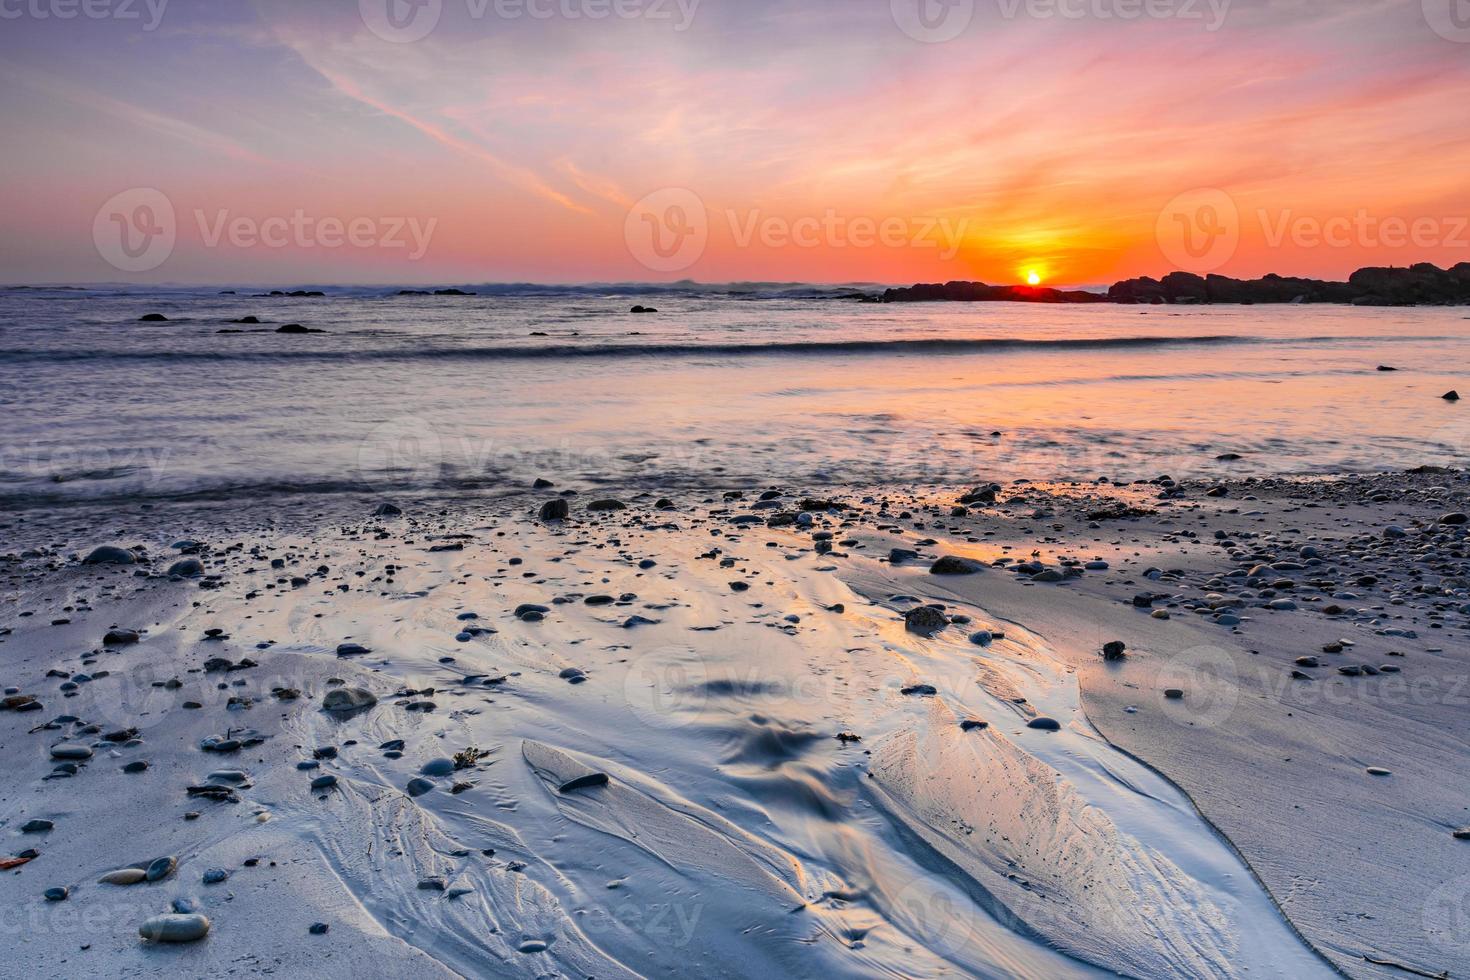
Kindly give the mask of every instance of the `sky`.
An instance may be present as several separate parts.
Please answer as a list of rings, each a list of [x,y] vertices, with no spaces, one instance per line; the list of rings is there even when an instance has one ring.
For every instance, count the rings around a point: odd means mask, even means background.
[[[1360,266],[1470,261],[1470,0],[312,0],[0,0],[1,281],[261,284],[695,281],[907,282],[961,280],[1089,285],[1183,269],[1247,277],[1271,272],[1341,279]]]

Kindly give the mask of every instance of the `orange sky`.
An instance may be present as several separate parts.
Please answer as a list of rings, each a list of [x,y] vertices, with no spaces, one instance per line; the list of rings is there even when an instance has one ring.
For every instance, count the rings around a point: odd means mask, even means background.
[[[1337,278],[1362,265],[1470,260],[1470,40],[1435,18],[1435,0],[1158,0],[1160,16],[1121,17],[1143,0],[979,0],[952,39],[915,38],[901,1],[627,0],[627,15],[585,16],[600,0],[544,0],[546,17],[496,12],[495,0],[436,0],[433,30],[407,41],[373,18],[372,5],[216,5],[173,0],[153,29],[114,20],[9,21],[0,43],[7,150],[0,277],[8,281],[415,282],[651,280],[1020,281],[1034,268],[1053,284],[1092,284],[1186,267],[1243,276],[1275,271]],[[121,270],[93,236],[103,204],[140,187],[158,190],[171,206],[176,239],[160,264],[144,271]],[[293,217],[373,227],[358,245],[299,231],[265,245],[247,232]],[[418,245],[392,230],[411,221],[429,232]],[[244,234],[210,232],[237,220]]]

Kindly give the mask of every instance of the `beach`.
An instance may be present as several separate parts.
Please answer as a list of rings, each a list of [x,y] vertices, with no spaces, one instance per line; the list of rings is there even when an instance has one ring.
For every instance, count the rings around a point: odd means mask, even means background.
[[[1467,656],[1466,473],[1435,469],[1361,476],[815,487],[757,484],[699,490],[542,485],[490,497],[352,494],[39,507],[4,517],[6,589],[18,598],[5,617],[4,824],[14,868],[1,878],[15,968],[31,975],[321,971],[482,975],[1323,976],[1457,975],[1470,965],[1464,917],[1467,758],[1462,734]],[[202,943],[139,943],[140,924],[169,912],[210,920]],[[128,886],[98,880],[134,865],[160,875]]]

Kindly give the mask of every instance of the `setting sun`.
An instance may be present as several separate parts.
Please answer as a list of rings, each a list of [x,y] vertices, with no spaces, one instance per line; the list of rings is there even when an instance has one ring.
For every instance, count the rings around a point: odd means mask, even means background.
[[[1035,270],[1029,270],[1026,275],[1026,279],[1029,285],[1036,286],[1040,284],[1042,280],[1042,278],[1039,272]]]

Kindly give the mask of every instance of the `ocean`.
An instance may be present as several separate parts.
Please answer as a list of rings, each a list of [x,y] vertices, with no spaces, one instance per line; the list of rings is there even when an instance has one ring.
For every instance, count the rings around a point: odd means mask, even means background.
[[[684,285],[463,286],[475,296],[399,296],[397,288],[324,288],[325,297],[269,296],[252,287],[17,287],[0,290],[0,504],[16,508],[83,502],[347,492],[512,494],[543,478],[566,485],[661,489],[684,486],[945,484],[1014,479],[1131,480],[1160,476],[1319,474],[1467,463],[1470,429],[1465,409],[1441,399],[1470,366],[1470,315],[1462,308],[1363,309],[1333,306],[1140,307],[997,304],[861,304],[854,297],[880,286]],[[288,322],[323,333],[276,334]],[[633,305],[654,306],[657,314],[630,315]]]

